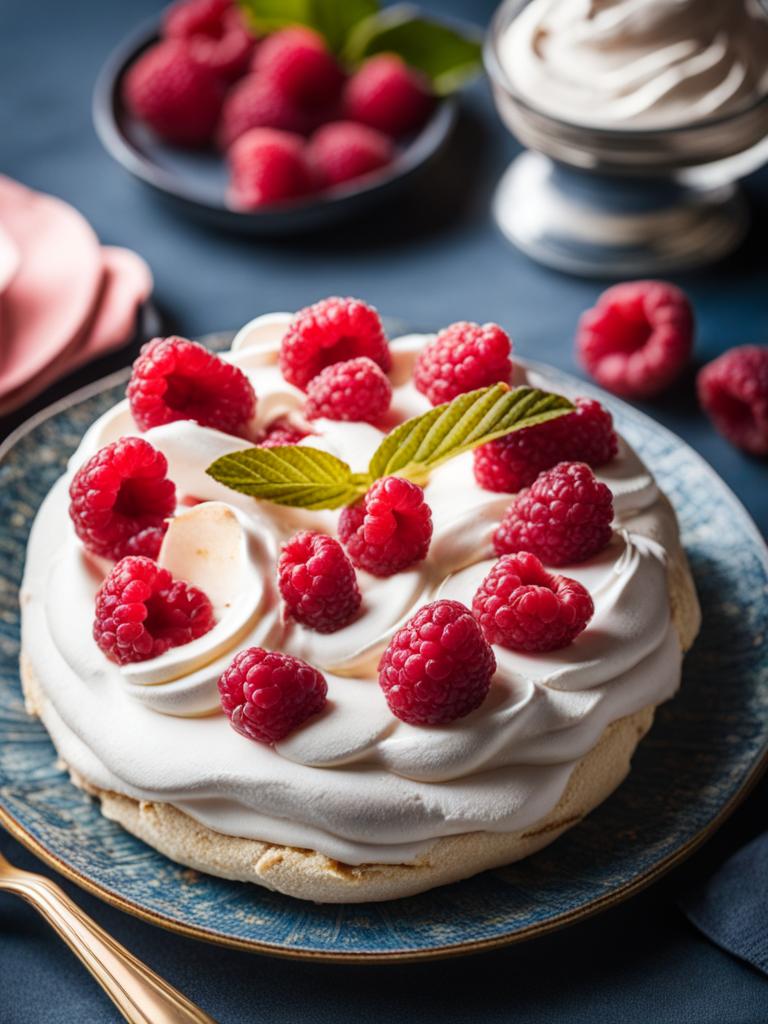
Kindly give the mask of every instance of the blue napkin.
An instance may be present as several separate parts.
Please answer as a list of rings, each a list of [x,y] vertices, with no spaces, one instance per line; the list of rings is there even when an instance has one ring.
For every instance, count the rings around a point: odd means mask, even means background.
[[[768,975],[768,831],[754,839],[725,862],[704,884],[682,897],[680,904],[690,921],[712,941],[725,950],[747,962]]]

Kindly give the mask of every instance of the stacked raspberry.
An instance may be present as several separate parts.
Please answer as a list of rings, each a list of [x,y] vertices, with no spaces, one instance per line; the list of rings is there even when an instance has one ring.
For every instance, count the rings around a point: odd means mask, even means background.
[[[428,80],[393,54],[372,56],[348,75],[316,32],[302,26],[287,27],[258,42],[234,0],[180,0],[164,18],[162,40],[143,53],[127,72],[122,93],[128,109],[162,138],[177,146],[202,147],[216,143],[227,156],[231,172],[230,201],[238,209],[252,209],[292,200],[377,172],[389,165],[396,156],[395,140],[420,129],[435,103]]]

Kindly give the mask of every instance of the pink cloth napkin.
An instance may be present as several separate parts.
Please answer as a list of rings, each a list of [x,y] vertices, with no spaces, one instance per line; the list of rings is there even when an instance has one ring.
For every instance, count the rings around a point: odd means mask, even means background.
[[[73,208],[60,199],[31,190],[6,177],[0,176],[0,416],[15,410],[60,377],[131,340],[139,307],[152,292],[152,275],[145,261],[130,250],[101,246],[89,223]]]

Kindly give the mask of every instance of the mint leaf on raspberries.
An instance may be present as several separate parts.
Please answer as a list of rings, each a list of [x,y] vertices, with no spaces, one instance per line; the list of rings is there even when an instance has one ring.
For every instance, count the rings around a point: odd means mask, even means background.
[[[443,96],[455,91],[478,73],[482,66],[482,37],[479,31],[473,32],[422,16],[417,9],[408,4],[399,4],[374,14],[357,24],[350,34],[343,55],[351,64],[356,64],[375,54],[384,52],[397,54],[408,65],[423,72],[431,81],[436,95]]]

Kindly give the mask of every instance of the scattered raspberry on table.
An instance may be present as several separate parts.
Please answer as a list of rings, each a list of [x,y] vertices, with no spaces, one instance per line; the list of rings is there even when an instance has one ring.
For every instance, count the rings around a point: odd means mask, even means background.
[[[768,455],[768,346],[746,345],[731,349],[703,367],[697,377],[697,390],[700,403],[719,431],[733,444],[754,455]]]
[[[576,348],[583,366],[601,386],[619,395],[632,398],[649,398],[669,387],[679,376],[689,361],[693,345],[694,320],[691,305],[682,290],[666,281],[631,281],[616,285],[603,292],[594,307],[581,315],[577,332]]]

